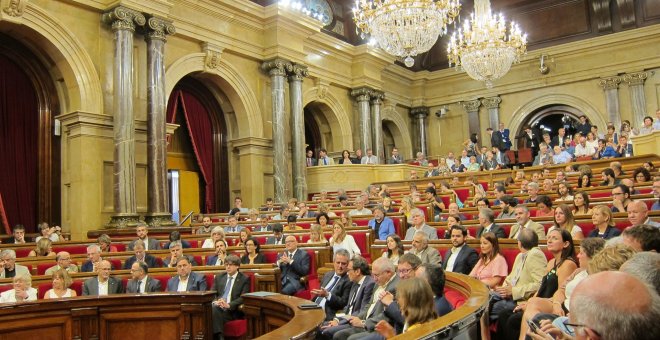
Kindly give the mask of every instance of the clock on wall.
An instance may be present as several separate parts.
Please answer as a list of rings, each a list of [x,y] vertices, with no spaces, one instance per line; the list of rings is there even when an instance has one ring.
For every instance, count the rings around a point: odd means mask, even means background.
[[[306,0],[305,3],[307,8],[314,13],[318,13],[322,15],[320,21],[326,26],[330,25],[333,21],[334,15],[331,7],[327,0]]]

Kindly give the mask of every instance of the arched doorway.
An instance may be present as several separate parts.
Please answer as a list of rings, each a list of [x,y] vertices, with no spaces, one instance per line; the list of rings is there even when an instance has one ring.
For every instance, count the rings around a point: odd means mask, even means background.
[[[28,232],[35,232],[37,222],[43,221],[59,224],[61,219],[60,204],[60,150],[59,131],[54,129],[55,121],[54,117],[58,114],[59,103],[53,80],[49,71],[35,54],[21,43],[6,35],[0,33],[0,132],[0,171],[0,193],[3,199],[9,225],[23,224]]]
[[[548,132],[552,138],[557,135],[558,128],[566,128],[566,136],[572,136],[575,131],[574,127],[582,114],[579,110],[569,105],[554,104],[541,107],[529,114],[523,121],[516,132],[514,136],[521,136],[524,132],[524,128],[529,125],[535,133],[541,138],[542,134]],[[521,148],[524,143],[522,137],[517,140],[517,147]]]
[[[307,149],[313,150],[316,156],[321,148],[324,148],[329,151],[337,151],[334,146],[332,128],[325,111],[330,109],[325,105],[318,102],[311,102],[304,107],[305,135],[305,144],[308,144]]]
[[[317,121],[314,116],[315,115],[315,111],[312,107],[308,106],[304,108],[305,138],[306,150],[310,150],[314,151],[314,154],[317,155],[319,150],[322,146],[322,141],[321,132]]]
[[[167,117],[168,122],[181,125],[172,137],[171,145],[168,151],[168,160],[175,160],[168,163],[168,169],[184,167],[188,171],[195,171],[199,173],[200,212],[209,213],[229,210],[229,186],[227,140],[227,127],[222,110],[216,99],[204,83],[191,76],[186,76],[178,82],[171,93],[168,103]],[[180,188],[181,194],[185,195],[184,188]]]

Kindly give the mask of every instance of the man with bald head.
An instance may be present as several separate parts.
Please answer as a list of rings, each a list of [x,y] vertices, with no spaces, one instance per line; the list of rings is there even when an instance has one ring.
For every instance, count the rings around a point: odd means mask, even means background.
[[[97,277],[93,277],[86,280],[83,284],[83,290],[82,295],[96,295],[101,296],[113,294],[120,294],[124,292],[122,281],[114,277],[110,276],[111,270],[111,263],[106,260],[101,260],[97,267]]]
[[[645,224],[660,228],[660,223],[651,220],[648,216],[648,208],[645,202],[641,201],[634,201],[629,204],[627,208],[628,218],[632,226],[637,226],[643,224]]]
[[[285,240],[285,251],[278,255],[276,264],[281,269],[282,285],[282,294],[293,295],[304,288],[300,281],[300,278],[309,274],[310,264],[310,258],[306,251],[297,249],[298,244],[295,236],[288,235]]]
[[[576,287],[572,294],[570,303],[571,309],[569,316],[571,323],[575,325],[575,339],[634,339],[638,340],[649,339],[660,339],[660,328],[657,323],[660,318],[660,298],[654,289],[636,277],[627,273],[614,271],[604,271],[587,277]]]
[[[56,257],[57,265],[49,268],[45,271],[45,275],[50,276],[55,272],[60,269],[66,270],[69,274],[78,272],[78,267],[72,264],[70,252],[62,251],[57,253]]]

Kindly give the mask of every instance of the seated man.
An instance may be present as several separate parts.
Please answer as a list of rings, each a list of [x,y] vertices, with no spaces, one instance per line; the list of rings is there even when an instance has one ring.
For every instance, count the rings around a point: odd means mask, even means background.
[[[202,220],[203,225],[198,228],[195,233],[195,234],[200,235],[210,234],[211,231],[213,227],[211,219],[209,216],[204,216]]]
[[[421,209],[416,208],[411,210],[410,215],[412,221],[412,225],[407,231],[405,236],[405,240],[412,240],[415,233],[419,231],[425,232],[430,240],[434,240],[438,239],[436,229],[426,224],[425,220],[424,213]]]
[[[480,239],[482,234],[487,232],[491,232],[495,234],[499,238],[506,238],[506,235],[503,229],[498,225],[494,223],[495,217],[493,210],[487,208],[483,208],[479,210],[478,220],[481,227],[478,229],[476,237],[478,239]]]
[[[442,265],[442,259],[437,249],[428,246],[428,236],[425,232],[419,231],[414,234],[412,243],[412,247],[408,253],[415,255],[420,258],[421,262],[427,264],[433,264]]]
[[[113,294],[119,294],[124,293],[124,288],[121,279],[110,276],[111,272],[111,263],[106,260],[101,260],[97,266],[97,277],[93,277],[86,280],[83,284],[82,291],[82,295],[96,295],[101,296]]]
[[[71,263],[71,256],[68,252],[62,251],[57,253],[56,257],[57,265],[53,266],[45,270],[45,275],[50,276],[55,272],[60,269],[66,270],[69,274],[78,272],[78,267]]]
[[[83,263],[81,267],[81,272],[97,272],[97,268],[101,261],[103,260],[101,256],[101,250],[99,244],[92,244],[87,247],[87,252],[88,260]],[[112,265],[111,263],[111,268],[114,269]]]
[[[268,232],[272,231],[272,227],[269,223],[268,215],[262,214],[259,218],[259,225],[257,225],[253,226],[252,231],[255,232]]]
[[[142,240],[145,246],[145,251],[162,249],[160,243],[157,239],[153,239],[148,237],[148,230],[146,224],[139,224],[136,228],[136,233],[139,240]],[[133,240],[135,241],[130,242],[128,246],[128,250],[132,252],[135,242],[138,240]]]
[[[213,329],[214,337],[222,339],[225,323],[229,321],[241,318],[243,314],[239,307],[243,302],[242,295],[248,293],[250,288],[250,279],[245,275],[239,271],[240,263],[238,256],[232,254],[226,257],[226,272],[216,275],[211,291],[216,291],[216,298],[212,304]]]
[[[351,283],[350,291],[348,297],[347,304],[342,315],[334,318],[333,320],[326,323],[320,328],[322,332],[321,337],[324,339],[332,339],[335,333],[341,330],[352,327],[349,321],[352,317],[358,317],[366,314],[369,304],[372,299],[374,285],[375,283],[371,275],[369,265],[365,259],[359,256],[354,256],[349,262],[347,269],[347,275]]]
[[[0,263],[2,266],[0,273],[0,278],[12,278],[16,276],[21,276],[25,275],[30,277],[31,275],[27,267],[16,263],[16,252],[12,249],[4,249],[0,254]]]
[[[176,260],[181,257],[187,257],[188,261],[191,266],[198,266],[193,256],[183,254],[183,249],[182,245],[180,241],[171,242],[169,250],[171,255],[163,260],[164,267],[172,267],[172,268],[177,266]]]
[[[125,261],[123,269],[129,269],[132,267],[133,263],[138,262],[145,263],[148,267],[153,268],[159,267],[157,260],[153,255],[147,254],[144,248],[144,243],[140,240],[136,240],[134,247],[134,255],[129,258]]]
[[[527,187],[527,192],[529,196],[524,202],[525,203],[537,203],[538,194],[540,190],[540,186],[538,183],[534,182],[530,182]]]
[[[350,257],[349,252],[345,249],[338,249],[334,254],[333,264],[334,270],[326,273],[321,280],[320,289],[313,289],[311,293],[317,296],[312,300],[324,309],[326,316],[326,321],[333,320],[337,311],[342,309],[347,305],[351,283],[346,273]]]
[[[220,239],[215,242],[215,255],[209,256],[206,257],[206,266],[220,266],[224,265],[227,256],[226,252],[227,244],[224,239]]]
[[[518,203],[517,199],[511,195],[504,195],[500,200],[500,204],[501,212],[497,219],[511,219],[515,217],[514,209]]]
[[[287,236],[285,243],[285,251],[278,255],[276,265],[280,267],[282,280],[282,294],[293,295],[304,288],[300,281],[300,278],[309,274],[310,264],[310,258],[305,250],[299,250],[297,247],[297,239],[293,236]]]
[[[366,200],[360,197],[357,197],[354,202],[354,204],[355,208],[349,211],[348,214],[349,216],[362,215],[370,215],[372,214],[371,210],[365,208],[365,204],[367,200],[368,202],[368,196]]]
[[[544,227],[540,224],[531,220],[529,211],[527,205],[518,205],[514,210],[517,223],[512,225],[509,236],[510,239],[518,239],[519,232],[523,229],[527,228],[533,230],[537,235],[540,240],[545,240],[546,237]]]
[[[225,233],[239,233],[243,228],[242,226],[238,225],[238,220],[236,216],[231,214],[228,218],[228,226],[224,228]]]
[[[187,257],[182,256],[173,261],[176,265],[177,271],[177,275],[169,279],[167,285],[167,291],[172,292],[207,291],[207,285],[205,276],[192,271],[192,265]]]
[[[440,219],[443,221],[447,221],[448,216],[453,215],[458,216],[461,221],[467,220],[467,217],[463,214],[461,214],[457,203],[453,202],[451,203],[450,203],[447,210],[447,214]]]
[[[629,246],[639,252],[644,251],[649,251],[660,252],[660,228],[649,225],[644,224],[631,227],[624,230],[621,236],[624,244]]]
[[[634,226],[645,224],[653,226],[660,229],[660,223],[653,221],[648,215],[648,207],[645,202],[636,200],[628,204],[627,209],[628,219],[633,227]]]
[[[297,220],[297,216],[293,214],[292,214],[287,217],[287,225],[284,226],[283,231],[287,232],[291,231],[300,230],[304,229],[296,224]]]
[[[446,280],[444,271],[440,265],[428,264],[422,263],[417,269],[415,275],[416,277],[424,279],[428,282],[431,287],[434,294],[434,305],[436,313],[439,317],[447,314],[453,310],[453,307],[449,301],[444,297],[444,291]]]
[[[277,223],[275,225],[274,223],[272,230],[273,234],[272,236],[268,236],[266,240],[266,244],[272,244],[279,245],[284,244],[286,237],[283,233],[283,228],[281,224]]]
[[[131,267],[131,279],[127,282],[126,293],[141,293],[160,292],[162,291],[161,282],[148,276],[148,266],[143,262],[134,262]]]
[[[8,244],[24,244],[28,241],[25,236],[25,228],[22,224],[19,224],[15,225],[12,231],[13,236],[8,239],[5,243]]]
[[[378,205],[373,211],[373,219],[369,220],[368,224],[369,228],[373,229],[377,234],[379,240],[386,240],[387,236],[391,234],[395,233],[395,229],[394,224],[392,218],[386,217],[386,213],[385,209],[382,205]]]
[[[444,260],[441,267],[446,271],[451,272],[460,273],[468,275],[479,260],[479,257],[475,250],[466,244],[467,234],[467,230],[461,226],[456,225],[451,227],[450,231],[450,235],[452,246],[452,248],[445,253]]]

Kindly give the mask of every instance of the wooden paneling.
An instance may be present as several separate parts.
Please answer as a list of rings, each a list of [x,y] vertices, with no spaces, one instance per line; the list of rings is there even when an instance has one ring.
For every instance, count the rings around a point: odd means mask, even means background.
[[[534,9],[513,14],[511,17],[528,35],[529,46],[545,43],[550,41],[582,35],[591,33],[589,10],[585,0],[575,0]]]

